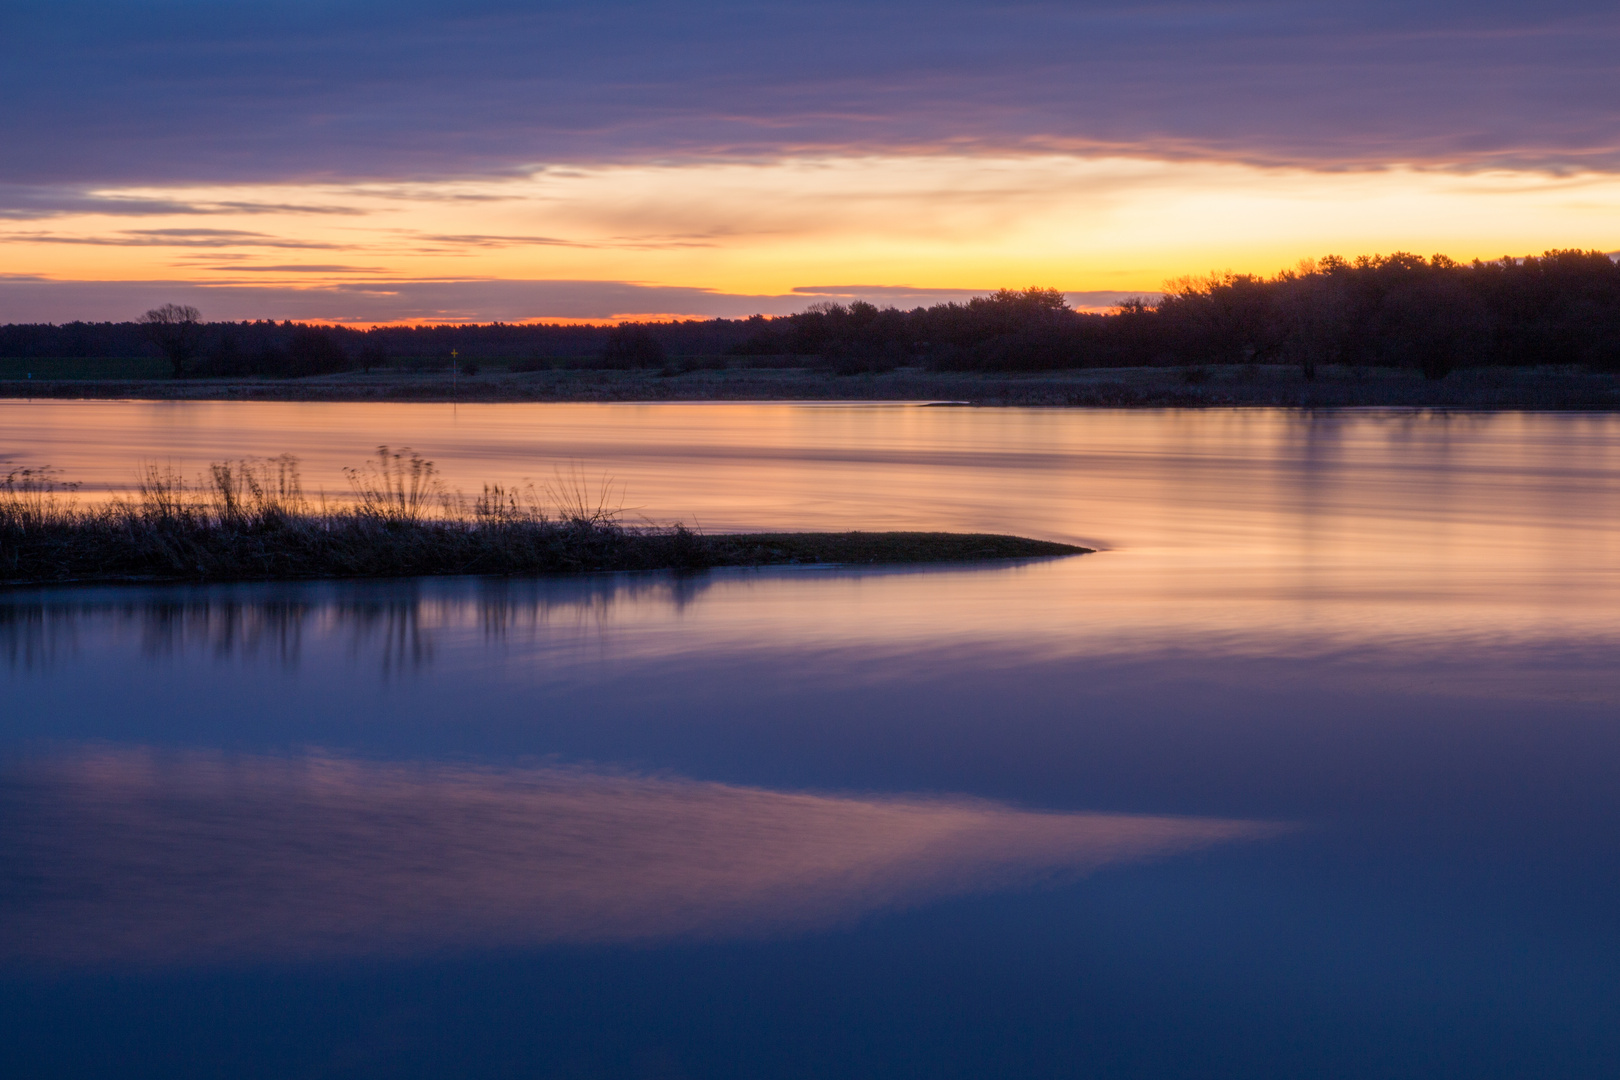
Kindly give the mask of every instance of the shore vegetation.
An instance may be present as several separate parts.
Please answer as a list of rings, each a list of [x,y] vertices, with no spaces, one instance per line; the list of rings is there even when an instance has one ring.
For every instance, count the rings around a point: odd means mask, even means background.
[[[346,471],[350,497],[337,506],[305,495],[295,457],[214,462],[204,476],[191,481],[171,466],[145,464],[131,492],[104,502],[82,503],[76,486],[44,468],[16,468],[0,476],[0,584],[109,581],[213,581],[466,574],[509,575],[822,563],[875,564],[1045,557],[1083,553],[1079,547],[1009,536],[941,533],[816,533],[705,535],[684,526],[628,525],[612,502],[611,484],[589,484],[580,473],[562,473],[541,487],[487,484],[471,498],[446,489],[433,463],[410,449],[381,447],[367,463]]]

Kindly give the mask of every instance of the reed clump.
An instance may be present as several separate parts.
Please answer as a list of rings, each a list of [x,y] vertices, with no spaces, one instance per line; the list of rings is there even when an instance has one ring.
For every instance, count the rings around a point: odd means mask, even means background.
[[[75,486],[47,468],[16,468],[0,477],[0,583],[167,580],[211,581],[464,574],[525,575],[603,570],[700,569],[712,566],[808,562],[901,562],[1044,556],[1076,553],[1084,549],[1017,538],[945,534],[774,534],[767,536],[704,536],[682,526],[633,526],[623,523],[609,483],[591,485],[577,470],[539,488],[487,484],[471,498],[446,490],[433,463],[409,449],[382,447],[362,467],[346,470],[352,498],[336,506],[306,497],[294,456],[216,462],[195,482],[169,466],[143,465],[131,494],[104,503],[82,506]]]

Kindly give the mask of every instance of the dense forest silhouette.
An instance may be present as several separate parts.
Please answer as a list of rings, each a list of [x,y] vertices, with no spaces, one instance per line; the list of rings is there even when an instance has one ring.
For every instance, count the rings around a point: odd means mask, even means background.
[[[516,370],[561,366],[619,368],[664,367],[684,357],[729,355],[746,364],[791,358],[847,375],[917,364],[935,370],[1012,372],[1070,368],[1284,363],[1298,365],[1308,379],[1328,364],[1405,367],[1437,379],[1462,366],[1576,364],[1597,370],[1620,371],[1620,265],[1599,251],[1558,250],[1539,256],[1462,264],[1440,255],[1429,259],[1405,253],[1347,259],[1331,256],[1270,277],[1225,273],[1170,282],[1162,298],[1130,301],[1108,314],[1075,312],[1056,289],[1029,288],[906,311],[864,303],[823,303],[791,316],[613,325],[495,324],[352,328],[269,321],[203,323],[193,310],[167,306],[129,323],[18,324],[0,327],[0,356],[21,358],[167,356],[177,377],[300,376],[409,364],[494,363]]]

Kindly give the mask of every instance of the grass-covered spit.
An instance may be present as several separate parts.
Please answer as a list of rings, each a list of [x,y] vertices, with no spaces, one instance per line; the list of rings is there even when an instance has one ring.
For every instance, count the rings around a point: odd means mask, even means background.
[[[195,484],[170,468],[146,466],[131,494],[103,504],[81,507],[71,486],[47,470],[17,468],[0,479],[0,583],[161,580],[209,581],[462,574],[526,575],[599,570],[700,569],[705,567],[807,563],[894,563],[1022,558],[1076,554],[1087,549],[1008,536],[932,533],[811,533],[705,536],[681,526],[629,526],[607,504],[605,490],[594,495],[577,478],[536,490],[487,485],[474,499],[446,493],[431,462],[411,452],[380,447],[376,459],[348,472],[353,498],[337,508],[305,497],[293,457],[217,463]]]

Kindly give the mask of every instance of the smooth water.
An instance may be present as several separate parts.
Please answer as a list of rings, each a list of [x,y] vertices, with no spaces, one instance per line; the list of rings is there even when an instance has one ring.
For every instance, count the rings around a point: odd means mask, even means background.
[[[738,1077],[1605,1076],[1620,1064],[1620,418],[1597,415],[985,410],[904,406],[0,403],[0,460],[61,468],[91,499],[130,482],[138,464],[297,452],[309,486],[342,496],[343,473],[380,443],[414,445],[456,486],[610,474],[638,514],[707,528],[928,528],[1002,531],[1095,545],[1098,555],[1009,566],[907,570],[810,568],[675,575],[25,590],[0,595],[0,1044],[13,1075]]]

